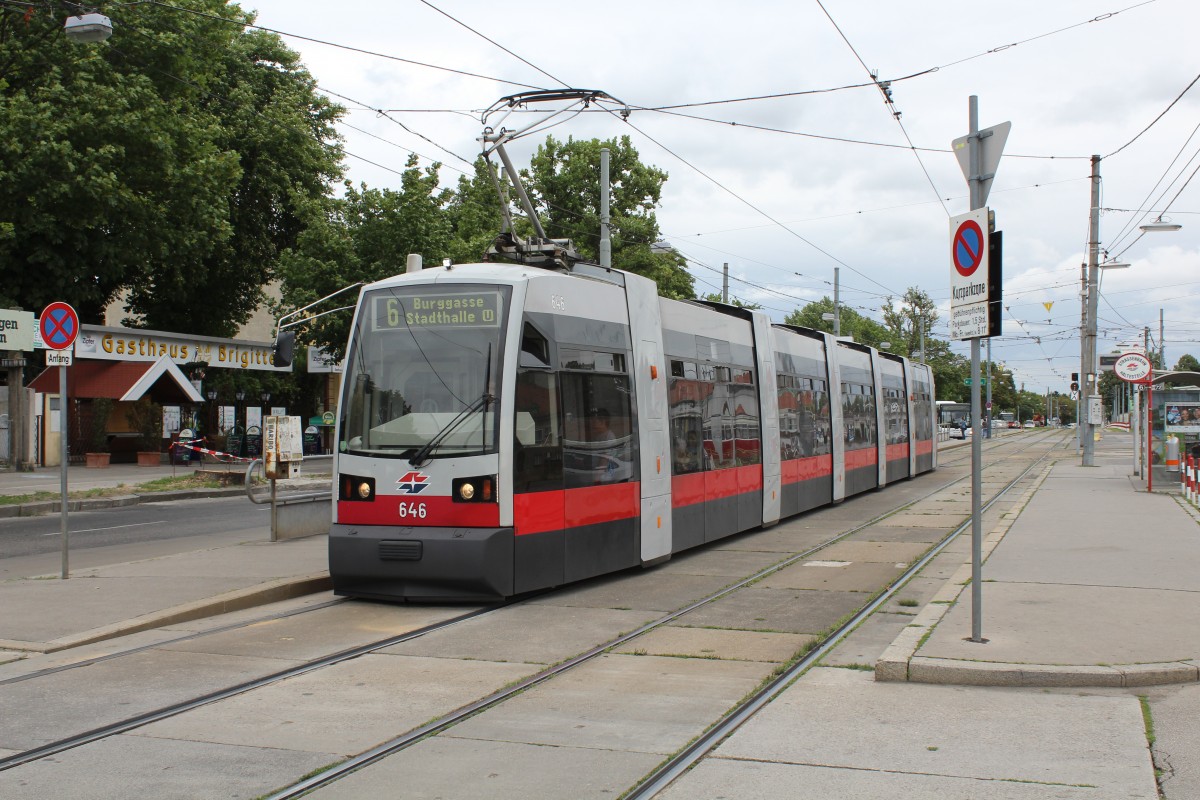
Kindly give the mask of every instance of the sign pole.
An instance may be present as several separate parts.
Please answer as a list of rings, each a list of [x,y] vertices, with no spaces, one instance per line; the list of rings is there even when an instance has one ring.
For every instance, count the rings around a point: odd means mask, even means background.
[[[61,579],[69,579],[68,487],[68,448],[69,426],[67,387],[67,368],[73,361],[72,347],[79,332],[79,320],[76,311],[67,303],[56,301],[46,306],[38,320],[38,327],[43,342],[47,349],[47,366],[59,365],[60,439],[60,506],[62,546]]]
[[[981,491],[982,439],[981,416],[980,370],[981,351],[979,337],[971,339],[971,410],[973,427],[971,461],[972,477],[971,481],[972,549],[972,629],[971,642],[982,642],[982,562]],[[982,208],[984,204],[980,173],[980,147],[978,117],[978,97],[973,95],[969,97],[969,118],[968,147],[970,210]]]
[[[62,538],[61,579],[69,579],[68,500],[68,431],[67,372],[67,366],[59,366],[60,409],[60,487],[61,491],[60,506],[60,530]]]

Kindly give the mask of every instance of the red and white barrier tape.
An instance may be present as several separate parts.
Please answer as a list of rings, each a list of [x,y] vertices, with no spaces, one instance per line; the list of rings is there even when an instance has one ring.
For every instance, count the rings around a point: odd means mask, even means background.
[[[203,454],[208,454],[219,460],[226,459],[237,461],[248,462],[256,460],[252,458],[242,457],[198,446],[194,443],[206,441],[202,439],[196,439],[188,442],[180,441],[174,442],[169,446],[172,448],[179,447]]]

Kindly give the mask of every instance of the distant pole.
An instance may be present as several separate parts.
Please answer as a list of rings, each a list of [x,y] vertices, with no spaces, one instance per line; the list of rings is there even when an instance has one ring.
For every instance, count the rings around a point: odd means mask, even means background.
[[[1099,165],[1101,157],[1094,154],[1091,159],[1092,168],[1091,179],[1091,197],[1087,278],[1086,316],[1087,322],[1084,346],[1084,361],[1082,381],[1086,426],[1082,433],[1083,441],[1082,466],[1094,466],[1095,428],[1091,421],[1090,410],[1090,399],[1093,394],[1098,394],[1098,373],[1096,361],[1097,321],[1098,308],[1099,218],[1100,183]]]
[[[599,255],[600,265],[606,268],[611,268],[610,207],[609,199],[610,189],[610,152],[608,148],[602,148],[600,152],[601,185],[600,190],[600,198],[601,234]]]
[[[726,261],[723,265],[722,302],[727,304],[729,301],[729,266]]]
[[[920,320],[920,359],[922,364],[924,364],[926,359],[925,346],[925,318],[921,315]]]
[[[1080,336],[1080,363],[1079,384],[1080,390],[1076,395],[1076,427],[1077,449],[1082,454],[1084,435],[1084,424],[1081,410],[1085,404],[1086,391],[1087,349],[1087,284],[1086,261],[1081,266],[1081,287],[1080,291],[1081,309]]]
[[[840,267],[834,267],[834,333],[835,337],[840,336]]]
[[[972,562],[972,642],[982,642],[982,551],[981,506],[982,436],[981,421],[980,362],[981,353],[980,338],[971,338],[971,410],[973,430],[971,450]],[[978,97],[973,95],[969,97],[969,132],[968,137],[970,210],[974,211],[983,207],[984,192],[980,174],[981,150],[978,121]]]
[[[992,430],[992,419],[993,415],[992,406],[992,382],[993,378],[992,345],[990,336],[987,341],[987,354],[986,358],[987,364],[986,389],[986,412],[987,426],[984,434],[990,439]]]
[[[1165,337],[1163,313],[1163,309],[1160,307],[1159,345],[1159,357],[1161,368],[1164,370],[1168,368],[1165,357]]]

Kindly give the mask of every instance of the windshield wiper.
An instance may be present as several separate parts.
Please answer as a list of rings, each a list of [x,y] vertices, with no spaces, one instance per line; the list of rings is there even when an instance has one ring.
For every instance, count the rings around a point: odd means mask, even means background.
[[[456,429],[474,412],[482,408],[486,409],[495,398],[491,393],[485,392],[469,406],[465,408],[441,429],[432,439],[409,458],[410,463],[415,469],[428,462],[430,453],[440,444],[443,439]]]

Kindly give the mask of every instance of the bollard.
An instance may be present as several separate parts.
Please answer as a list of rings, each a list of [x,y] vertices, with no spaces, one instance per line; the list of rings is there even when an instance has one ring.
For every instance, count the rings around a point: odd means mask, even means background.
[[[1183,458],[1183,468],[1181,472],[1181,493],[1185,499],[1190,502],[1191,498],[1191,479],[1192,459],[1189,455]]]
[[[1178,437],[1171,435],[1166,438],[1166,449],[1165,458],[1166,468],[1168,472],[1176,472],[1180,471],[1180,449]]]

